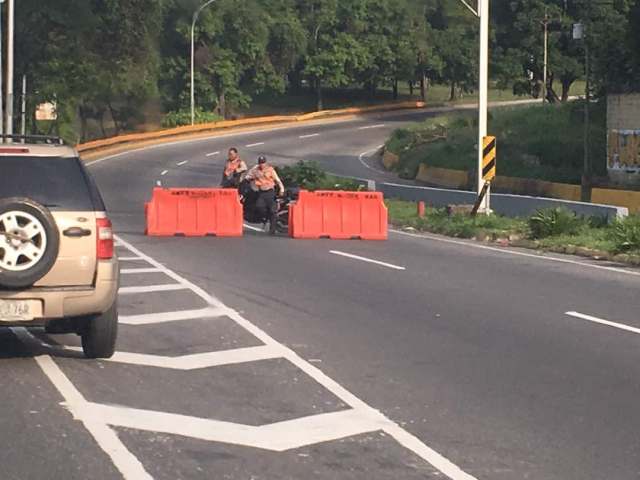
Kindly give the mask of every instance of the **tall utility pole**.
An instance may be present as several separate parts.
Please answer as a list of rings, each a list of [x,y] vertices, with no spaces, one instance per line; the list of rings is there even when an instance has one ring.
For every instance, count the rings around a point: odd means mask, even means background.
[[[192,21],[191,32],[191,64],[190,87],[191,118],[191,125],[195,125],[195,54],[195,28],[197,20],[200,14],[204,9],[216,0],[209,0],[204,4],[194,13]]]
[[[13,83],[14,67],[14,33],[15,9],[14,0],[7,0],[7,75],[5,103],[5,131],[7,135],[13,135],[13,107],[14,87]]]
[[[591,202],[591,197],[592,171],[591,160],[589,152],[589,135],[590,113],[590,103],[591,99],[590,90],[590,69],[589,32],[589,26],[585,25],[585,29],[584,36],[586,84],[585,91],[584,129],[584,159],[583,172],[581,186],[581,200],[584,202]]]
[[[21,109],[21,135],[24,136],[26,135],[26,112],[27,90],[27,78],[26,74],[23,74],[22,79],[22,86]],[[24,138],[23,141],[24,144]]]
[[[478,139],[477,190],[479,196],[484,188],[483,171],[483,142],[488,130],[488,73],[489,51],[489,17],[490,11],[489,4],[489,0],[478,0],[478,14],[480,18],[480,55],[479,78],[479,123]],[[479,209],[481,212],[490,213],[490,187],[489,187]]]
[[[479,50],[480,54],[479,63],[479,108],[478,139],[477,148],[478,152],[477,173],[477,193],[480,198],[486,185],[483,179],[483,149],[484,139],[487,135],[488,127],[488,74],[489,52],[489,28],[490,0],[478,0],[477,10],[466,0],[459,1],[476,16],[480,18],[480,31]],[[482,201],[479,205],[478,211],[490,214],[490,186],[487,186],[486,193]]]
[[[545,15],[544,19],[542,23],[544,28],[544,44],[543,77],[542,98],[542,102],[545,103],[547,99],[547,92],[548,70],[548,33],[549,19],[548,10],[549,9],[545,8]]]
[[[4,0],[0,0],[0,136],[0,142],[4,143],[4,138],[1,137],[4,133],[4,123],[3,100],[3,77],[4,73],[3,62],[3,43],[2,38],[4,30],[2,23],[2,11],[4,3]]]

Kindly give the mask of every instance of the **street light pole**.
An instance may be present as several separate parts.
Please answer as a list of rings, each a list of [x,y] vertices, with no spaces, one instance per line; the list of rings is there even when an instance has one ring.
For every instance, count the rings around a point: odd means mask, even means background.
[[[209,0],[204,4],[194,13],[192,22],[191,31],[191,65],[190,88],[191,117],[191,125],[195,124],[195,52],[195,26],[198,18],[200,14],[204,9],[216,0]]]
[[[548,30],[549,20],[548,11],[549,10],[545,9],[545,15],[543,23],[544,29],[544,44],[543,77],[542,100],[543,104],[547,101],[547,90],[548,68]]]
[[[483,171],[483,142],[488,130],[488,73],[489,51],[489,0],[478,0],[478,15],[480,19],[480,54],[479,77],[479,107],[478,140],[477,190],[479,196],[484,188]],[[480,211],[490,213],[490,186],[480,206]]]
[[[7,20],[8,24],[7,29],[7,77],[5,103],[5,131],[7,135],[13,135],[13,108],[14,88],[13,84],[14,68],[14,29],[15,15],[14,0],[7,0]]]
[[[2,24],[2,9],[5,2],[4,0],[0,0],[0,135],[4,135],[4,120],[3,103],[2,99],[3,95],[3,77],[4,73],[3,60],[3,45],[2,36],[4,30]],[[0,138],[0,142],[4,143],[4,138]]]

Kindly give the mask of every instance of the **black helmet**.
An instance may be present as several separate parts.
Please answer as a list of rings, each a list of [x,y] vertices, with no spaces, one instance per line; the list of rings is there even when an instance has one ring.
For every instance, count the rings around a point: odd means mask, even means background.
[[[262,155],[261,154],[258,158],[258,162],[259,164],[263,164],[267,162],[267,160],[266,156]]]

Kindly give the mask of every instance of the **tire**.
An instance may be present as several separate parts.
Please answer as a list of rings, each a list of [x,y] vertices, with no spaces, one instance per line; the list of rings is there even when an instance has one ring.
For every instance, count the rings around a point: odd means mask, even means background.
[[[83,352],[86,358],[95,359],[102,358],[106,359],[112,357],[115,352],[116,338],[117,340],[118,320],[117,305],[115,302],[110,309],[102,314],[93,316],[88,319],[88,323],[82,331],[81,336]]]
[[[15,289],[30,287],[45,276],[53,267],[58,257],[60,245],[59,231],[54,218],[46,208],[38,203],[26,198],[9,198],[0,200],[0,287]],[[20,250],[32,245],[37,254],[33,259],[21,254]],[[38,232],[28,241],[20,241],[19,237],[27,238],[27,231],[32,228],[32,232]],[[11,234],[15,236],[11,239],[7,234]]]

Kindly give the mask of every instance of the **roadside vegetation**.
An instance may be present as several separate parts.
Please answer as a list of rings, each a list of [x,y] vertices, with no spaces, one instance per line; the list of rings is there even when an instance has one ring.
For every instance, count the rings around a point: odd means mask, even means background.
[[[565,209],[555,209],[541,210],[528,218],[509,218],[496,215],[471,217],[463,214],[451,214],[445,209],[426,208],[425,217],[418,217],[416,203],[391,199],[386,200],[391,224],[399,228],[439,234],[459,238],[493,242],[506,246],[522,247],[617,261],[640,265],[640,215],[633,215],[609,224],[606,219],[594,217],[590,218],[580,217]]]
[[[478,20],[457,0],[218,0],[202,11],[195,28],[195,95],[199,122],[286,111],[305,111],[412,98],[434,103],[474,100],[477,96],[478,44]],[[138,0],[116,1],[55,0],[22,0],[16,10],[15,79],[27,77],[27,132],[60,134],[72,142],[190,122],[190,48],[192,15],[204,2],[200,0]],[[625,91],[640,88],[640,61],[638,57],[640,6],[637,0],[606,2],[588,9],[583,2],[562,2],[555,0],[512,1],[497,1],[492,4],[491,67],[492,99],[540,98],[543,90],[543,45],[539,22],[547,15],[554,20],[550,28],[547,90],[550,103],[564,102],[584,76],[584,44],[572,40],[572,24],[588,21],[593,92],[598,97],[609,91]],[[41,102],[56,103],[57,119],[45,122],[35,121],[35,109]]]
[[[584,126],[583,103],[579,101],[556,106],[534,106],[496,109],[490,113],[489,130],[497,137],[498,153],[498,174],[502,176],[530,178],[565,183],[579,184],[583,167],[583,132]],[[461,113],[445,115],[395,131],[385,147],[400,158],[395,170],[404,178],[416,178],[420,164],[475,173],[476,164],[477,122],[475,115]],[[604,102],[600,102],[593,110],[590,126],[590,154],[597,160],[594,166],[596,175],[606,175],[606,114]]]
[[[283,182],[287,187],[297,187],[313,191],[316,190],[337,190],[358,191],[363,189],[364,187],[361,183],[347,178],[335,176],[327,173],[315,162],[310,162],[300,161],[294,165],[288,166],[277,167],[278,174]]]

